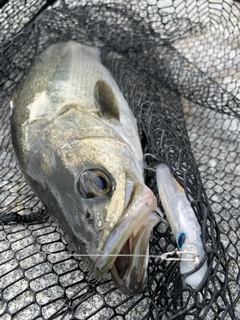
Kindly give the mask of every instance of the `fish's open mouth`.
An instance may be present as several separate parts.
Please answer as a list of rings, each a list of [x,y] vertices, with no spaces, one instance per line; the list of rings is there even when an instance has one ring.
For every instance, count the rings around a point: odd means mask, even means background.
[[[116,259],[112,268],[112,272],[115,273],[117,273],[118,276],[121,280],[123,278],[126,272],[130,265],[130,261],[131,261],[130,257],[132,246],[132,240],[133,239],[129,238],[119,253],[119,255]],[[113,270],[114,267],[117,270]]]
[[[134,206],[131,206],[122,222],[113,230],[105,244],[104,249],[104,254],[98,258],[95,264],[95,273],[104,276],[111,269],[112,278],[116,286],[121,289],[121,291],[129,295],[135,295],[141,291],[146,277],[146,271],[148,263],[148,250],[150,234],[154,226],[159,222],[159,218],[154,211],[157,207],[157,201],[153,193],[148,187],[140,185],[141,191],[138,195],[138,201],[134,200]],[[117,257],[113,257],[112,255],[117,255]]]
[[[151,232],[155,224],[159,222],[159,219],[153,211],[144,221],[137,231],[136,229],[126,242],[120,251],[118,256],[115,261],[111,269],[112,278],[116,286],[121,289],[121,291],[129,295],[135,295],[141,291],[145,281],[148,262],[148,254],[149,240]]]

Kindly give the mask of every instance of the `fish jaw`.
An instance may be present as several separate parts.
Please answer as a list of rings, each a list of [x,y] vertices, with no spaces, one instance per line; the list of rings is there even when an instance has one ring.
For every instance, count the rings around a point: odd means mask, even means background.
[[[124,293],[130,295],[136,295],[141,291],[145,281],[148,262],[148,251],[150,234],[154,226],[160,221],[159,218],[154,211],[157,207],[157,202],[156,198],[150,189],[146,185],[137,184],[135,187],[135,194],[131,201],[134,205],[129,207],[129,210],[126,211],[125,217],[113,230],[107,240],[103,248],[103,254],[96,261],[94,267],[94,273],[97,278],[100,279],[111,269],[112,278],[116,286]],[[111,255],[118,255],[117,258]]]

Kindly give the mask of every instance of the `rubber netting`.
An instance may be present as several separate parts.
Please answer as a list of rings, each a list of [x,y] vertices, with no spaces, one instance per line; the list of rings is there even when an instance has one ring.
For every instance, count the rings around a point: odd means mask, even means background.
[[[14,0],[0,2],[0,87],[0,208],[2,223],[0,227],[0,319],[235,319],[240,318],[240,231],[239,227],[240,179],[240,118],[240,6],[238,2],[220,0],[210,1],[183,0],[99,1],[32,1]],[[161,162],[166,163],[184,188],[201,225],[209,272],[198,289],[188,287],[179,271],[179,263],[150,258],[148,272],[148,282],[142,293],[134,297],[126,296],[116,289],[108,275],[100,283],[88,276],[88,272],[80,258],[70,255],[73,251],[56,223],[43,211],[31,219],[18,217],[15,213],[23,215],[39,211],[43,206],[28,186],[16,164],[11,141],[9,120],[11,115],[10,101],[13,90],[23,79],[35,57],[52,43],[71,39],[101,48],[102,61],[112,73],[137,119],[144,152],[154,155],[143,158],[151,169]],[[150,252],[157,255],[174,249],[176,244],[170,228],[161,222],[155,229],[150,246]],[[155,173],[146,169],[146,182],[157,195]],[[14,212],[17,222],[8,223],[9,212]]]

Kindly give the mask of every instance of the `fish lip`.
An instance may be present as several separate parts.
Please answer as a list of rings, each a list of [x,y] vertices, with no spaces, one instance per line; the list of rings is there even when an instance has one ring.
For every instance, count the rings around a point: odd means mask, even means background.
[[[146,270],[148,262],[148,247],[150,234],[154,225],[160,221],[158,216],[153,212],[157,207],[157,200],[153,193],[147,186],[139,184],[140,190],[137,203],[133,206],[128,207],[125,217],[113,230],[105,243],[103,250],[103,254],[95,261],[94,268],[94,272],[97,279],[100,281],[111,268],[112,278],[116,286],[121,289],[121,291],[129,295],[134,295],[140,292],[144,283],[145,279]],[[145,255],[145,257],[136,258],[132,256],[130,257],[130,261],[126,269],[123,277],[119,277],[117,268],[115,264],[118,255],[119,255],[127,241],[133,241],[133,246],[130,250],[129,254],[138,254],[139,246],[144,236],[144,246],[141,250],[141,255]],[[136,268],[135,263],[136,259],[140,264],[140,268]],[[110,256],[112,255],[116,255],[116,257]]]
[[[154,211],[146,219],[145,224],[142,225],[133,237],[131,236],[128,241],[132,240],[133,244],[130,252],[132,256],[130,257],[129,262],[129,267],[125,271],[124,275],[120,278],[117,266],[117,259],[122,255],[124,258],[124,253],[119,255],[116,259],[111,269],[112,278],[116,286],[124,293],[131,296],[138,294],[141,292],[146,279],[146,274],[148,263],[148,256],[149,240],[151,232],[154,226],[159,222],[159,218]]]

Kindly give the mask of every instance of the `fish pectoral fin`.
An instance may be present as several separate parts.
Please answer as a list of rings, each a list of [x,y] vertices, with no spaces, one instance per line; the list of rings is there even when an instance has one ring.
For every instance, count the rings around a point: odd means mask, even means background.
[[[118,102],[116,97],[112,89],[106,82],[102,80],[98,80],[95,86],[94,91],[94,95],[95,103],[99,111],[100,116],[105,118],[108,119],[114,118],[118,120],[119,122],[120,118],[120,112]]]

